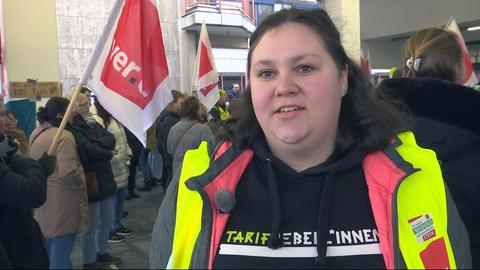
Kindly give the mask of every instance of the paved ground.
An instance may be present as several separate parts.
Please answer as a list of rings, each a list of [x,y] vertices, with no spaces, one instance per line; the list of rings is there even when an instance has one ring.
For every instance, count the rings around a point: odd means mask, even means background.
[[[149,269],[149,255],[151,236],[151,232],[164,194],[161,187],[158,187],[149,192],[137,192],[142,198],[129,200],[125,201],[124,209],[130,214],[122,221],[125,227],[132,229],[134,233],[126,238],[125,241],[118,243],[109,243],[110,253],[123,259],[123,263],[118,266],[112,265],[109,267],[112,269]],[[81,238],[79,237],[72,255],[72,262],[75,269],[81,269],[82,265],[81,256],[82,252],[80,248],[82,244]],[[137,187],[143,187],[143,178],[140,172],[137,175]]]

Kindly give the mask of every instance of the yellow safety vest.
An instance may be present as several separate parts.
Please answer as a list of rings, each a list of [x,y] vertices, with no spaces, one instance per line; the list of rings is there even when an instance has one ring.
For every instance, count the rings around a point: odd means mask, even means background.
[[[448,217],[445,188],[441,172],[434,152],[417,146],[414,136],[410,131],[399,135],[400,143],[395,147],[389,147],[385,151],[367,155],[366,160],[362,162],[367,180],[372,178],[367,174],[381,174],[372,163],[379,162],[388,169],[384,173],[404,175],[404,179],[400,181],[388,191],[382,190],[379,196],[371,195],[372,208],[380,235],[382,251],[387,268],[400,267],[402,258],[407,268],[421,269],[425,268],[423,256],[429,256],[430,252],[429,247],[443,244],[446,249],[449,268],[457,268],[447,229]],[[205,268],[207,265],[191,265],[194,248],[202,228],[202,217],[205,205],[210,206],[210,202],[205,203],[199,191],[187,189],[186,181],[203,174],[209,169],[211,162],[207,149],[207,142],[202,142],[198,149],[187,151],[184,158],[179,181],[176,206],[175,223],[172,248],[167,268]],[[415,172],[409,174],[395,165],[390,156],[396,156],[406,164],[414,165]],[[381,203],[383,195],[391,200]],[[369,193],[373,193],[372,185],[367,183],[369,187]],[[211,250],[209,246],[204,246],[203,249]],[[389,209],[391,213],[386,213],[385,209]],[[431,235],[434,227],[435,236]],[[205,232],[212,228],[204,228]],[[381,232],[382,226],[386,231]],[[384,224],[391,224],[390,228]],[[210,253],[210,266],[212,257]]]

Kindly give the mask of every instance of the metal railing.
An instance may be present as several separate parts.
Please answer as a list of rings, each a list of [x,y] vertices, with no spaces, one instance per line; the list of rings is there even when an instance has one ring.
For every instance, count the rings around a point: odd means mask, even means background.
[[[200,8],[208,8],[214,12],[221,13],[225,13],[240,12],[246,17],[254,24],[255,24],[254,0],[185,0],[185,5],[184,16]]]

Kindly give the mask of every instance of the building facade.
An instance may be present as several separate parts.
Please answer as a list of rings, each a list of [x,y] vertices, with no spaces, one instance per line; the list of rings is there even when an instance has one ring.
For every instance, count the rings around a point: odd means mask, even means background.
[[[304,8],[314,8],[321,5],[315,0],[210,0],[177,0],[173,1],[155,0],[158,7],[170,75],[171,88],[188,93],[193,83],[193,72],[200,28],[204,20],[207,26],[217,69],[219,73],[219,84],[221,88],[228,89],[235,82],[240,84],[242,89],[245,87],[245,76],[249,37],[259,22],[265,17],[280,9],[293,7]],[[77,83],[101,33],[106,21],[114,0],[97,0],[93,1],[81,0],[57,0],[56,5],[58,36],[60,76],[64,94],[72,91]]]

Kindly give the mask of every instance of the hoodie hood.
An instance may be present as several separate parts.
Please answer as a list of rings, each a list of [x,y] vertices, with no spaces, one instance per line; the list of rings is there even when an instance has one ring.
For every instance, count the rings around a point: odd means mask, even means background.
[[[256,157],[254,159],[257,164],[266,171],[267,175],[266,179],[268,187],[268,191],[270,199],[271,225],[270,237],[268,243],[268,248],[275,249],[282,247],[283,241],[280,237],[282,220],[282,215],[279,186],[283,182],[297,182],[304,178],[324,181],[323,188],[321,192],[320,202],[318,207],[317,228],[318,241],[316,246],[318,255],[315,261],[315,267],[326,268],[326,258],[328,230],[330,218],[327,210],[330,209],[330,204],[338,175],[360,163],[365,155],[366,151],[360,146],[338,153],[334,153],[323,163],[305,170],[301,172],[297,172],[282,161],[275,157],[270,150],[264,138],[260,138],[254,142],[252,147]]]
[[[348,149],[340,153],[335,152],[323,163],[305,170],[301,172],[297,172],[284,162],[274,156],[267,144],[265,138],[263,138],[254,140],[252,147],[256,156],[258,157],[263,168],[266,168],[268,163],[272,164],[274,166],[275,170],[282,173],[287,181],[291,180],[294,181],[305,175],[313,175],[333,172],[337,172],[351,168],[361,162],[366,153],[366,150],[360,146]]]
[[[413,116],[427,118],[445,124],[470,131],[480,136],[480,125],[478,125],[478,117],[480,114],[480,93],[469,87],[443,80],[431,78],[402,78],[398,79],[390,79],[384,80],[378,85],[377,90],[379,94],[395,100],[399,100],[406,105]]]

